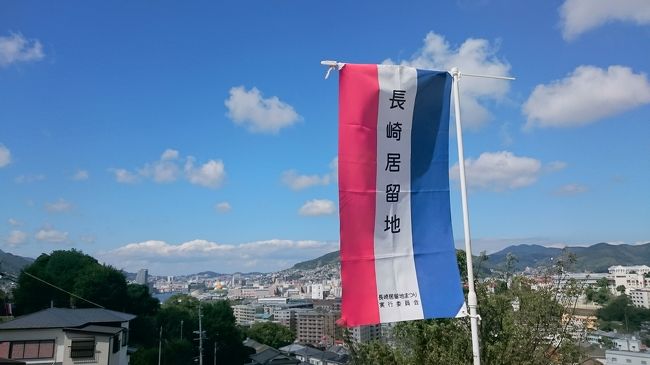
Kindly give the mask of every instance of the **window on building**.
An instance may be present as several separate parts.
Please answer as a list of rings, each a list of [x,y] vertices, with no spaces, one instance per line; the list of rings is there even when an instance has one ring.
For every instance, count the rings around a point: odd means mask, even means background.
[[[24,341],[0,342],[0,357],[15,359],[37,359],[50,358],[54,357],[54,340],[35,340],[33,341]]]
[[[6,341],[2,342],[0,342],[0,358],[9,358],[10,342]]]
[[[50,358],[54,357],[54,341],[52,340],[50,341],[40,341],[39,348],[39,353],[38,357],[41,358]]]
[[[122,336],[122,341],[121,346],[123,347],[127,346],[128,342],[129,329],[123,329]]]
[[[112,353],[118,353],[121,346],[120,345],[120,337],[119,333],[113,336],[112,345]]]
[[[95,355],[95,338],[88,338],[86,339],[73,339],[71,343],[70,350],[70,357],[74,359],[77,358],[93,358]]]

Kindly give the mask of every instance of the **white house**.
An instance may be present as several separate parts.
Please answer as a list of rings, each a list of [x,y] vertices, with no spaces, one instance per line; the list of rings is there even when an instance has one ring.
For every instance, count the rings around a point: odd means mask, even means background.
[[[620,364],[627,365],[650,365],[650,353],[636,352],[621,351],[611,350],[606,350],[606,365],[616,365]]]
[[[73,309],[60,308],[50,308],[27,315],[19,317],[11,321],[0,324],[0,358],[24,361],[27,365],[38,364],[70,365],[79,364],[118,365],[127,365],[129,361],[127,349],[129,321],[136,317],[130,314],[99,308]]]

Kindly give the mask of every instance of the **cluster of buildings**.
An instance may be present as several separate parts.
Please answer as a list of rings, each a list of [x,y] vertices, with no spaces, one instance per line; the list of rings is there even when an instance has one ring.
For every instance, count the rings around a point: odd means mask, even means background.
[[[193,296],[200,300],[230,300],[233,304],[233,311],[238,325],[249,326],[261,322],[273,322],[288,327],[296,336],[296,343],[323,348],[342,343],[344,334],[342,328],[335,323],[340,317],[342,291],[338,264],[329,264],[318,268],[303,270],[289,270],[273,273],[246,273],[224,274],[209,272],[186,276],[152,277],[150,281],[153,289],[161,300],[174,293],[185,293]],[[362,342],[377,340],[388,335],[392,326],[387,326],[382,330],[381,325],[352,328],[350,333],[352,340]],[[144,275],[138,274],[136,281]]]
[[[636,306],[650,309],[650,267],[645,265],[625,266],[616,265],[609,268],[609,278],[614,289],[624,287],[624,291],[630,298],[633,304]]]
[[[139,270],[132,282],[149,286],[161,299],[176,293],[189,294],[201,300],[230,300],[238,326],[248,326],[262,322],[272,322],[288,327],[296,336],[296,343],[277,350],[247,339],[257,352],[251,358],[251,364],[297,364],[338,365],[348,363],[349,357],[343,346],[343,329],[336,324],[340,317],[342,288],[337,263],[309,270],[291,270],[275,273],[249,273],[221,274],[209,272],[188,276],[151,277],[146,269]],[[26,364],[52,363],[57,364],[70,364],[88,361],[110,365],[124,364],[128,362],[127,342],[128,338],[128,322],[134,317],[127,314],[99,309],[65,309],[52,308],[0,325],[0,358],[10,358]],[[594,313],[597,306],[584,300],[578,302],[576,314],[570,318],[573,327],[577,328],[576,339],[600,346],[608,344],[602,363],[650,365],[650,354],[638,337],[612,332],[599,331]],[[650,308],[650,267],[643,265],[631,266],[611,266],[608,273],[569,273],[536,282],[538,286],[577,284],[583,287],[602,285],[605,278],[612,294],[626,293],[635,306]],[[348,333],[353,341],[364,343],[376,340],[391,342],[392,324],[352,327]]]

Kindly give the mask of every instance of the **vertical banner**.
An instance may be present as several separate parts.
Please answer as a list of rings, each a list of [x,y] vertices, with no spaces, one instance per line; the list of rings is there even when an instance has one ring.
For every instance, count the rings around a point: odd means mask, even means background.
[[[352,326],[431,318],[466,316],[464,300],[453,240],[450,211],[448,145],[449,133],[449,110],[452,78],[449,73],[423,70],[403,66],[346,64],[340,71],[339,100],[339,197],[341,240],[342,312],[341,324]]]

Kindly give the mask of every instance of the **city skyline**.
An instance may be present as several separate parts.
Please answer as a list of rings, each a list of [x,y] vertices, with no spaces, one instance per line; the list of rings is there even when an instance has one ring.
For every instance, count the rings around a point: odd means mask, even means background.
[[[650,176],[650,81],[650,62],[644,51],[650,37],[648,5],[632,1],[612,5],[573,0],[526,4],[510,1],[459,1],[436,5],[423,2],[403,8],[391,2],[306,4],[301,2],[250,4],[113,4],[8,2],[0,13],[0,250],[31,257],[58,249],[78,248],[113,266],[133,272],[147,267],[152,274],[172,275],[209,270],[220,272],[276,271],[338,249],[337,145],[338,77],[335,72],[325,81],[321,59],[334,59],[342,62],[406,64],[432,70],[459,66],[462,72],[514,76],[514,82],[461,79],[461,98],[474,251],[495,252],[511,244],[528,243],[555,246],[591,245],[600,242],[635,244],[650,242],[650,191],[646,186]],[[463,247],[455,136],[453,131],[450,140],[452,217],[457,247]]]

